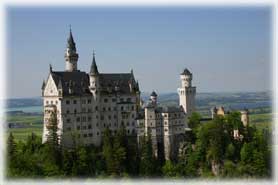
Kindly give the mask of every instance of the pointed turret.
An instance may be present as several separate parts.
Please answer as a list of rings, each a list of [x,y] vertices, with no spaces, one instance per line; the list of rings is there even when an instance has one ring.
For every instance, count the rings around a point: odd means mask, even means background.
[[[46,84],[44,79],[43,82],[41,89],[44,90]]]
[[[70,30],[69,36],[67,40],[67,46],[65,54],[66,67],[66,71],[72,72],[73,71],[77,71],[77,65],[78,57],[78,53],[76,51],[76,47],[73,37],[71,27]]]
[[[52,66],[53,65],[49,64],[49,72],[52,73]]]
[[[95,75],[99,74],[95,59],[95,52],[93,52],[93,60],[91,65],[90,74],[91,75]]]
[[[68,48],[73,51],[76,51],[76,47],[73,37],[71,28],[70,26],[70,31],[69,38],[67,40],[67,48]]]

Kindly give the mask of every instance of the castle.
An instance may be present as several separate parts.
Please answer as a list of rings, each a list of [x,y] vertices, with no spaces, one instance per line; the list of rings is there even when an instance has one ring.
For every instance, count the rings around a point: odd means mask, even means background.
[[[54,71],[50,65],[49,74],[47,80],[43,81],[42,92],[44,111],[44,123],[42,141],[46,143],[49,131],[47,126],[52,112],[56,112],[57,116],[59,143],[66,147],[71,147],[77,143],[84,145],[93,144],[97,146],[101,145],[103,133],[106,128],[110,129],[112,134],[116,134],[123,125],[126,129],[127,135],[137,137],[139,143],[144,136],[146,136],[150,134],[155,155],[157,156],[159,150],[163,152],[166,160],[176,156],[178,149],[179,142],[183,140],[187,126],[187,118],[195,109],[195,101],[196,87],[192,87],[192,75],[187,68],[180,74],[181,86],[178,90],[179,96],[179,107],[157,107],[157,94],[153,92],[147,105],[142,108],[141,104],[139,84],[137,80],[136,82],[132,69],[130,73],[99,73],[94,53],[93,56],[90,72],[88,73],[78,70],[78,55],[71,29],[70,32],[65,53],[65,71]]]

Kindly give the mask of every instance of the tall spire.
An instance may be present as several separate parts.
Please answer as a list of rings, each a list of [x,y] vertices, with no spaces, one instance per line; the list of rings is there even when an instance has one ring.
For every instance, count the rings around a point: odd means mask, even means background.
[[[78,53],[76,51],[76,46],[73,38],[71,26],[70,27],[70,31],[69,36],[67,40],[67,46],[65,54],[66,67],[66,71],[72,72],[73,71],[77,71],[77,65],[78,57]]]
[[[70,26],[70,30],[69,37],[67,41],[67,48],[69,48],[71,50],[76,51],[76,48],[72,33],[71,24]]]
[[[90,74],[94,75],[99,74],[95,59],[95,51],[93,51],[93,60],[91,65]]]

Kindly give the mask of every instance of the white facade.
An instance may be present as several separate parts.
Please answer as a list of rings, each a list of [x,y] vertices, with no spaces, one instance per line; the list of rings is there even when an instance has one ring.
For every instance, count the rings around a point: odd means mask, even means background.
[[[187,128],[187,116],[191,114],[195,109],[195,100],[196,88],[191,86],[192,74],[186,69],[181,75],[182,87],[178,89],[180,101],[180,107],[167,107],[165,108],[157,107],[157,95],[154,91],[150,97],[150,103],[140,112],[141,103],[139,86],[134,77],[133,72],[116,74],[114,73],[99,73],[97,67],[94,54],[90,72],[88,73],[77,70],[78,53],[76,51],[75,45],[71,31],[68,41],[68,45],[65,54],[65,60],[66,66],[65,71],[54,71],[50,68],[48,79],[43,84],[42,91],[44,110],[44,119],[43,142],[47,141],[48,132],[47,127],[51,112],[55,111],[57,113],[58,127],[58,132],[60,144],[66,147],[71,147],[77,145],[88,145],[92,144],[97,146],[101,145],[103,132],[106,128],[110,129],[112,134],[116,134],[123,125],[126,129],[127,135],[137,137],[139,142],[141,138],[150,134],[151,135],[154,154],[158,157],[160,149],[164,153],[165,159],[169,159],[176,155],[178,146],[184,135]]]

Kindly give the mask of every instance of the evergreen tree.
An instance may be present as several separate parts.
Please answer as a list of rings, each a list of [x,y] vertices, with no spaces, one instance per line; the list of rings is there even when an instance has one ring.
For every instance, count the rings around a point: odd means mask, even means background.
[[[58,125],[57,114],[56,110],[54,111],[52,111],[48,122],[46,126],[46,127],[48,130],[47,141],[45,147],[46,152],[48,155],[47,157],[50,163],[51,160],[53,164],[57,164],[59,166],[57,167],[62,167],[62,156],[61,149],[59,141],[58,130]],[[55,168],[54,166],[53,168]]]
[[[156,169],[156,161],[153,155],[152,147],[152,143],[150,134],[146,137],[144,137],[141,148],[141,152],[140,169],[140,175],[145,176],[151,176],[155,175]]]

